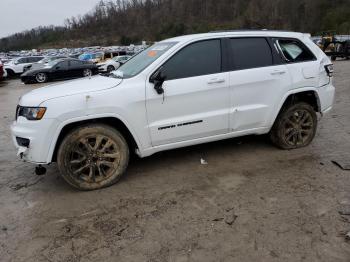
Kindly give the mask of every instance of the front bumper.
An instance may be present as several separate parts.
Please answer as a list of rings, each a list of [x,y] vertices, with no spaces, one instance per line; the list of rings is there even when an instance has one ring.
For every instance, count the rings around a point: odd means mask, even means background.
[[[21,80],[24,84],[25,83],[35,82],[35,77],[33,76],[23,76],[22,74],[21,79]]]
[[[14,144],[18,151],[18,155],[25,161],[38,164],[47,164],[51,162],[48,156],[53,137],[58,126],[58,121],[53,119],[44,119],[37,121],[30,121],[20,116],[17,121],[13,122],[11,126],[12,139]],[[17,138],[25,139],[29,139],[29,146],[27,147],[19,144],[20,139]]]
[[[107,65],[100,65],[102,66],[98,66],[98,71],[101,72],[107,72]]]

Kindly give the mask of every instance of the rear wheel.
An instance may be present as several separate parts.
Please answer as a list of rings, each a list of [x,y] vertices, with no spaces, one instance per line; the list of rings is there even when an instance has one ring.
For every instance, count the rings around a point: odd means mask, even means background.
[[[127,168],[129,160],[129,149],[127,143],[122,135],[118,131],[111,127],[106,125],[88,125],[74,130],[66,136],[59,148],[57,160],[59,170],[63,178],[71,185],[81,190],[93,190],[109,186],[117,182],[121,177]]]
[[[271,131],[270,132],[270,137],[273,143],[277,146],[283,149],[294,149],[304,147],[310,144],[315,136],[317,128],[317,116],[315,111],[311,105],[302,102],[295,104],[291,105],[284,108],[277,118]]]
[[[39,73],[35,75],[35,78],[36,82],[40,83],[44,83],[47,82],[48,79],[47,74],[43,73]]]
[[[92,75],[92,70],[90,69],[84,69],[83,72],[83,76],[86,77],[91,77]]]

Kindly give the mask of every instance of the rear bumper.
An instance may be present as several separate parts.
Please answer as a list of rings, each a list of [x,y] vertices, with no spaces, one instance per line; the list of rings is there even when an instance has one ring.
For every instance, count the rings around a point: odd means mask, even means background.
[[[321,113],[324,114],[330,112],[333,106],[335,94],[335,88],[331,81],[328,85],[323,86],[319,88],[318,93],[319,98],[321,107]]]
[[[18,155],[21,155],[22,159],[25,161],[38,164],[49,164],[48,155],[52,140],[56,129],[58,125],[58,121],[51,119],[43,119],[39,121],[29,121],[22,117],[19,117],[17,122],[16,120],[11,126],[11,130],[12,138],[14,144],[18,151]],[[27,147],[22,144],[18,144],[22,140],[29,140],[29,146]]]

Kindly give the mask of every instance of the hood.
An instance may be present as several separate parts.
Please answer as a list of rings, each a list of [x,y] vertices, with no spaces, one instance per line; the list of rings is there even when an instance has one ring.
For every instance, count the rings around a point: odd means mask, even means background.
[[[115,87],[119,85],[122,81],[122,79],[100,76],[96,76],[89,78],[85,78],[47,86],[48,87],[39,88],[28,93],[21,97],[20,102],[20,106],[38,106],[42,103],[48,100],[61,97],[87,93],[99,91]]]
[[[49,72],[52,68],[53,67],[47,64],[41,64],[34,66],[34,63],[28,70],[24,72],[21,76],[32,76],[40,72]]]

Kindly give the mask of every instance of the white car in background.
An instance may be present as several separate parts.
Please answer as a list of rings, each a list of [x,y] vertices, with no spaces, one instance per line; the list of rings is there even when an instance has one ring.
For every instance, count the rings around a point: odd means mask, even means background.
[[[4,63],[4,68],[7,72],[8,77],[9,76],[13,76],[18,74],[22,74],[24,72],[24,68],[27,66],[31,65],[34,63],[38,62],[44,58],[43,56],[33,56],[29,57],[20,57],[13,60],[5,64]]]
[[[123,64],[131,58],[131,56],[118,56],[101,63],[98,63],[97,65],[100,73],[101,72],[108,72],[108,73],[117,69]]]

